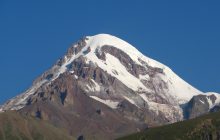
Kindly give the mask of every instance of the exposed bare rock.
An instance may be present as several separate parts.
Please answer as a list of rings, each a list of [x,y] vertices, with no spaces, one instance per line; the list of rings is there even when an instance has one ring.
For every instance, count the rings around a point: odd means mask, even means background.
[[[145,56],[128,43],[116,37],[104,34],[83,38],[69,48],[65,56],[58,60],[52,68],[47,71],[34,81],[32,86],[22,94],[10,100],[1,107],[0,111],[16,110],[23,115],[27,115],[49,122],[57,127],[67,130],[70,135],[77,139],[83,139],[110,140],[121,136],[139,131],[147,128],[176,122],[188,118],[193,118],[208,112],[213,107],[216,105],[219,97],[218,94],[208,95],[204,95],[203,93],[191,86],[179,77],[170,69],[166,66]],[[185,110],[189,116],[186,115]]]

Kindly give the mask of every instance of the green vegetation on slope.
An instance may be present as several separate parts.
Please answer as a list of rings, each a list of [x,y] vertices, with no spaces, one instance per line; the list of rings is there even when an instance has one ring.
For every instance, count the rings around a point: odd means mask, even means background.
[[[213,113],[199,117],[195,119],[185,121],[172,124],[164,126],[153,128],[151,128],[145,131],[118,139],[119,140],[219,140],[220,138],[220,112],[216,112],[218,113]]]
[[[10,111],[9,112],[1,113],[0,114],[0,140],[73,140],[73,138],[69,136],[68,135],[64,130],[60,129],[57,128],[44,121],[35,119],[34,118],[20,115],[18,112]]]

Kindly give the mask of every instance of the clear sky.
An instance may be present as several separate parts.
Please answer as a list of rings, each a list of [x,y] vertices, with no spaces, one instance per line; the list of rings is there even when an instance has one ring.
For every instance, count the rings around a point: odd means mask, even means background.
[[[34,79],[55,63],[57,59],[63,56],[69,46],[83,36],[101,33],[106,33],[114,35],[125,40],[130,43],[146,55],[167,65],[182,78],[197,88],[203,91],[215,91],[220,93],[220,4],[219,0],[183,0],[185,1],[175,0],[172,1],[166,0],[66,0],[0,0],[0,104],[8,99],[22,92],[29,87]]]

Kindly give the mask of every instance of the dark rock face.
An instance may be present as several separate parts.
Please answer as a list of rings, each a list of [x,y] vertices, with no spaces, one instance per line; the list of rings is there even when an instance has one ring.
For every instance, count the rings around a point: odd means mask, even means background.
[[[70,55],[77,54],[82,50],[85,45],[86,47],[86,40],[89,38],[84,37],[70,47],[67,52],[67,58],[70,58],[72,56]]]
[[[77,140],[86,140],[83,138],[85,137],[81,135],[81,136],[78,137]]]
[[[64,105],[65,100],[67,96],[67,92],[66,91],[62,93],[60,93],[61,104],[62,103]]]
[[[143,129],[147,127],[146,125],[139,120],[133,121],[132,114],[134,112],[133,116],[137,116],[135,106],[133,106],[134,109],[129,116],[131,118],[127,118],[123,115],[129,112],[125,110],[127,108],[126,106],[124,110],[124,114],[117,110],[113,110],[101,103],[94,100],[87,96],[85,92],[80,88],[80,82],[73,78],[73,76],[68,73],[65,73],[48,86],[44,86],[37,92],[42,93],[44,90],[44,95],[42,98],[41,94],[35,94],[30,101],[31,104],[20,110],[20,113],[33,116],[43,120],[47,120],[55,126],[67,129],[71,135],[76,136],[76,137],[83,134],[83,139],[113,139],[117,137],[137,131],[137,129]],[[65,94],[66,93],[65,98],[61,97],[61,94]],[[141,112],[138,114],[144,118],[144,114],[141,115]]]
[[[67,52],[65,57],[59,59],[53,67],[49,70],[44,73],[33,82],[33,85],[38,83],[39,81],[43,81],[45,79],[49,80],[53,78],[54,77],[56,76],[52,74],[55,73],[59,68],[60,67],[68,60],[66,59],[69,59],[73,56],[71,55],[75,55],[79,53],[86,45],[86,40],[89,38],[84,37],[70,47]],[[88,49],[87,51],[89,51]]]
[[[159,68],[155,68],[151,67],[146,63],[142,61],[139,59],[140,62],[145,64],[146,67],[144,67],[135,63],[127,54],[119,49],[118,49],[113,46],[111,46],[106,45],[101,47],[101,49],[97,50],[96,49],[96,54],[98,58],[104,60],[105,62],[106,56],[104,56],[108,53],[114,56],[119,59],[119,60],[126,68],[128,72],[129,72],[136,77],[139,77],[140,73],[141,75],[145,75],[148,74],[152,76],[153,75],[156,73],[163,73],[163,70]]]
[[[213,104],[214,104],[216,99],[215,95],[209,95],[211,96],[205,95],[199,95],[195,96],[190,100],[185,109],[186,110],[185,113],[185,118],[187,119],[191,119],[202,115],[208,113],[210,108],[210,104],[209,102],[211,102]],[[217,111],[217,108],[210,109],[214,111],[216,109]],[[209,99],[210,101],[208,101]]]
[[[214,107],[210,109],[210,112],[219,112],[220,110],[220,106],[218,105],[214,106]]]

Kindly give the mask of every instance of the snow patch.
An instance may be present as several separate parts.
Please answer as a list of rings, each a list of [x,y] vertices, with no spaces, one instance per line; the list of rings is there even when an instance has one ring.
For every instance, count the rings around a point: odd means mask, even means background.
[[[139,108],[140,108],[135,102],[134,100],[129,98],[125,96],[123,96],[124,98],[132,104]]]
[[[212,92],[208,92],[203,95],[205,95],[209,96],[213,95],[217,98],[216,99],[214,103],[212,103],[212,101],[208,96],[207,98],[209,105],[210,110],[212,108],[216,105],[220,104],[220,94],[218,93]]]
[[[170,120],[174,122],[177,121],[179,120],[177,119],[181,119],[184,117],[182,116],[180,117],[182,118],[178,118],[174,113],[174,111],[180,115],[182,115],[182,109],[178,106],[175,106],[166,104],[162,104],[151,101],[150,102],[145,94],[139,94],[142,98],[148,105],[149,110],[150,110],[156,113],[156,115],[159,115],[160,112],[164,113],[165,117]]]
[[[205,102],[201,100],[199,101],[203,104],[205,104]]]
[[[213,106],[212,99],[211,101],[210,97],[206,97],[209,105],[209,109],[210,108]]]
[[[78,79],[78,76],[76,75],[73,76],[75,77],[73,78]]]
[[[145,75],[139,75],[139,79],[142,80],[147,80],[147,82],[150,78],[151,77],[147,74]]]
[[[74,74],[74,71],[73,70],[68,72],[72,73],[70,74]]]
[[[113,109],[117,109],[119,102],[110,100],[105,100],[95,96],[88,96],[108,106]]]
[[[168,90],[167,92],[172,96],[178,100],[179,104],[183,104],[187,102],[194,96],[201,94],[203,94],[202,92],[193,87],[182,79],[171,70],[170,68],[166,67],[163,70],[165,74],[163,75],[161,74],[160,76],[163,80],[164,82],[168,83]]]
[[[213,92],[209,92],[202,94],[207,96],[206,99],[207,97],[207,100],[209,104],[209,109],[211,109],[216,105],[220,104],[220,94],[218,93]],[[208,97],[209,96],[213,95],[217,98],[216,99],[214,103],[213,103],[211,99],[209,98],[211,97]]]
[[[216,95],[214,96],[218,99],[216,99],[214,104],[219,104],[220,102],[220,94],[219,93],[211,92],[206,92],[208,93],[204,93],[204,95],[211,96],[212,95]]]
[[[89,91],[95,92],[99,92],[101,88],[99,84],[97,83],[92,79],[91,80],[92,84],[90,84],[86,86]]]

